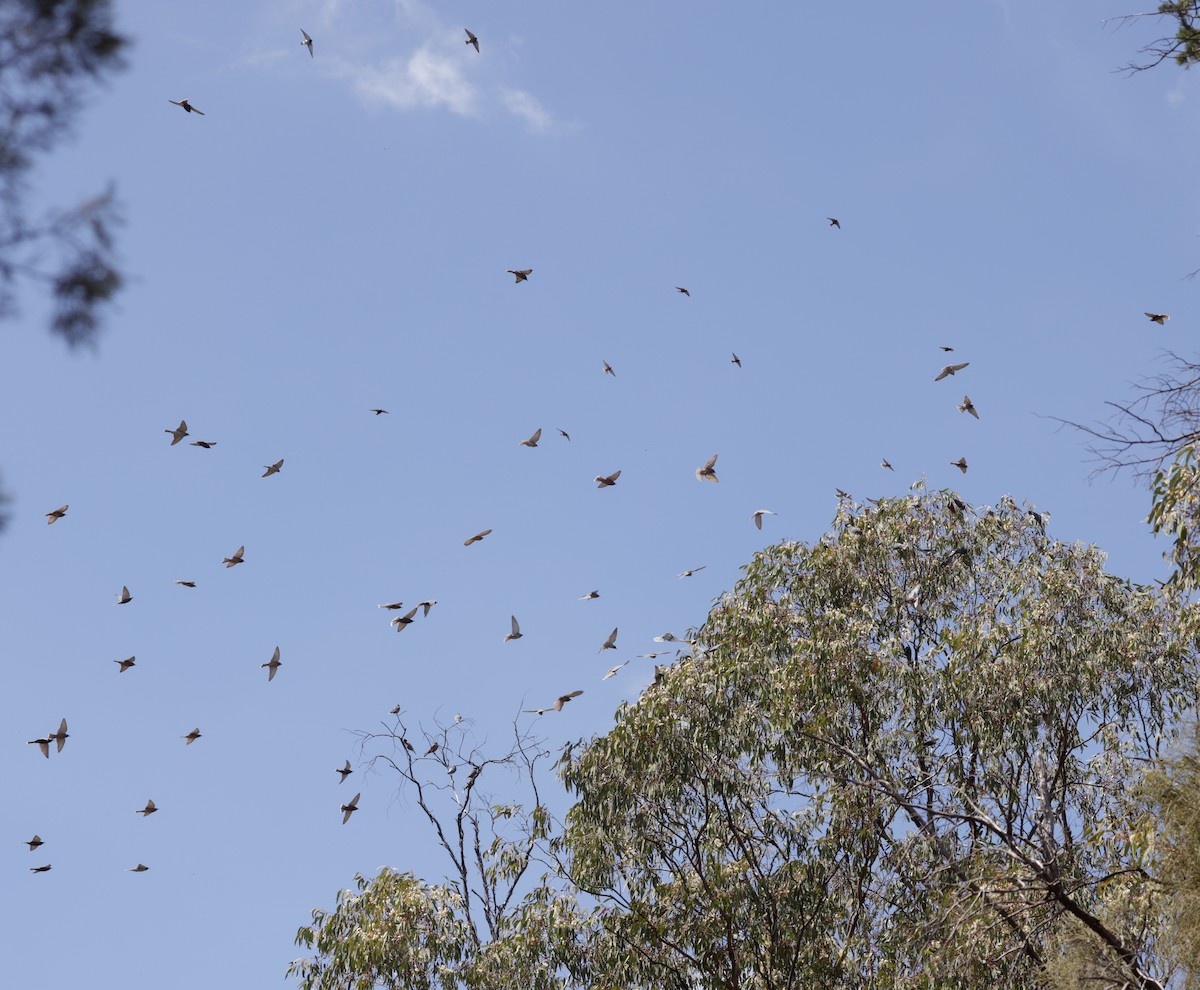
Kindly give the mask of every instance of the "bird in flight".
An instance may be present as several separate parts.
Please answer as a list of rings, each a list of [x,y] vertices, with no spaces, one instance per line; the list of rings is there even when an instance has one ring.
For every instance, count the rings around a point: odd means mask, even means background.
[[[179,101],[173,100],[169,100],[169,102],[180,107],[189,113],[195,113],[199,115],[205,115],[204,112],[192,106],[187,98]]]
[[[732,353],[731,362],[740,368],[742,364],[741,360],[735,352],[730,352]]]
[[[121,591],[117,596],[117,600],[116,604],[126,604],[130,602],[132,598],[127,587],[123,586]]]
[[[194,589],[196,586],[196,582],[192,580],[176,580],[174,583],[185,587]]]
[[[571,439],[569,434],[564,430],[558,428],[557,432],[564,438],[568,441]]]
[[[515,616],[511,616],[511,632],[505,636],[503,642],[507,642],[511,640],[521,639],[523,635],[520,630],[518,622]]]
[[[757,529],[761,530],[763,516],[768,515],[775,515],[776,513],[770,510],[761,509],[755,511],[752,515],[751,519],[754,521]]]
[[[632,661],[627,660],[622,663],[609,668],[608,672],[602,677],[602,680],[606,680],[616,676],[620,669],[627,665]]]
[[[269,683],[274,677],[277,670],[281,665],[280,656],[280,648],[277,646],[274,651],[272,658],[267,662],[260,665],[260,668],[268,668],[269,671],[268,678]]]
[[[397,632],[401,632],[409,624],[414,621],[414,618],[419,606],[413,608],[404,615],[393,618],[389,624],[395,626]]]
[[[203,441],[194,441],[189,445],[200,447],[204,449],[210,449],[216,446],[217,442]]]
[[[181,738],[185,739],[186,741],[185,745],[190,745],[195,741],[201,737],[201,732],[197,727]]]
[[[603,372],[612,376],[615,377],[615,372],[611,366],[607,361],[602,361],[603,367]]]
[[[886,458],[883,458],[880,463],[881,468],[894,471],[894,468]]]
[[[597,476],[593,479],[597,484],[597,488],[601,488],[615,486],[622,471],[618,470],[607,476]]]
[[[680,578],[690,577],[701,570],[705,569],[707,565],[701,565],[703,566],[681,572],[677,575]]]
[[[953,352],[954,348],[950,346],[940,345],[940,349],[944,352]]]
[[[962,403],[957,406],[959,413],[968,412],[977,419],[980,419],[976,409],[968,395],[964,395]]]
[[[583,694],[583,690],[576,690],[558,697],[552,705],[541,709],[523,710],[527,713],[532,713],[540,716],[551,710],[561,712],[564,705],[574,698]]]
[[[403,607],[404,602],[397,602],[393,603],[387,603],[378,605],[377,608],[392,610],[398,610]]]
[[[511,270],[506,270],[506,272],[515,275],[515,283],[519,283],[523,281],[527,281],[533,270],[532,269],[518,270]]]
[[[42,755],[48,759],[50,754],[49,748],[51,740],[50,738],[39,738],[37,739],[27,741],[27,744],[34,744],[38,745]]]
[[[529,447],[537,447],[537,446],[542,434],[541,428],[539,428],[527,439],[519,442],[520,444]]]
[[[1149,320],[1161,326],[1165,325],[1165,322],[1169,320],[1170,316],[1167,314],[1158,314],[1149,312],[1145,312],[1144,315],[1149,318]]]
[[[223,558],[223,562],[228,569],[238,564],[244,563],[244,545],[238,548],[230,557]]]
[[[66,516],[69,506],[65,505],[45,514],[47,519],[47,525],[52,524]]]
[[[720,481],[715,472],[715,464],[719,455],[714,455],[701,467],[696,469],[695,473],[697,480],[707,480],[715,483]]]
[[[616,649],[616,641],[618,633],[618,628],[615,628],[604,642],[598,651],[600,653],[607,649]]]
[[[829,226],[834,227],[841,229],[840,221],[836,218],[832,217],[827,217],[828,223],[829,221]]]
[[[580,597],[576,600],[589,600],[599,598],[600,594],[598,590],[594,590]]]
[[[172,440],[170,445],[175,445],[188,435],[186,420],[181,420],[180,426],[173,430],[169,429],[164,429],[164,431],[172,435]]]
[[[480,49],[477,37],[468,29],[463,29],[467,35],[467,39],[463,42],[465,44],[473,46],[478,53]]]
[[[669,654],[665,651],[661,651],[659,652],[655,652],[637,655],[638,658],[656,659],[661,656],[666,656]]]
[[[44,844],[43,840],[39,836],[35,834],[32,839],[26,841],[30,851],[34,851],[39,847]]]
[[[934,380],[939,381],[947,377],[955,374],[969,365],[969,362],[958,364],[953,364],[944,366]]]
[[[344,782],[347,776],[348,776],[354,772],[351,767],[350,761],[346,760],[344,767],[336,770],[336,772],[340,775],[339,784]]]
[[[139,863],[134,868],[130,868],[127,872],[139,872],[139,873],[148,871],[149,867],[143,864]]]
[[[677,642],[686,643],[686,641],[679,639],[676,635],[671,632],[667,632],[653,638],[653,642]]]
[[[494,530],[491,529],[487,529],[478,533],[464,541],[464,546],[469,546],[474,543],[482,540]]]
[[[49,735],[47,739],[57,741],[57,751],[61,752],[69,735],[67,731],[67,721],[63,717],[57,732]]]
[[[353,813],[358,810],[357,804],[361,796],[361,792],[355,795],[347,804],[343,804],[340,809],[343,813],[343,818],[342,823],[345,824]]]
[[[437,600],[427,600],[418,603],[418,607],[423,609],[423,617],[427,617],[431,609],[434,605],[438,604]]]
[[[304,29],[300,29],[303,39],[300,44],[308,49],[311,58],[313,56],[313,40]]]
[[[123,660],[114,660],[113,662],[119,664],[119,673],[123,673],[128,669],[135,666],[135,655]]]
[[[261,477],[265,478],[266,477],[279,473],[284,462],[284,458],[271,465],[264,466],[265,468],[265,472]]]
[[[690,298],[690,292],[687,288],[681,287],[676,286],[676,291]]]
[[[149,800],[143,809],[138,809],[134,812],[137,813],[142,814],[144,818],[156,812],[158,809],[153,800]]]
[[[37,873],[42,873],[50,871],[52,868],[52,864],[48,864],[38,867],[30,868],[30,872]]]
[[[369,410],[377,416],[384,414],[389,414],[388,410],[380,408],[374,408]]]
[[[956,461],[950,463],[951,465],[957,467],[963,474],[967,473],[968,465],[965,457],[961,457]]]

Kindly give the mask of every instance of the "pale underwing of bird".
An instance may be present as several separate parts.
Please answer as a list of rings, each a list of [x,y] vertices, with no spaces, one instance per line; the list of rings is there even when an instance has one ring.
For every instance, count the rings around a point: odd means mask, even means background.
[[[265,468],[265,473],[260,477],[264,478],[280,472],[281,468],[284,463],[284,459],[281,459],[273,464],[264,466]]]
[[[621,669],[632,661],[627,660],[622,663],[609,668],[608,672],[602,677],[602,680],[606,680],[616,676],[620,669]]]
[[[676,291],[690,298],[690,291],[686,288],[676,286]]]
[[[715,471],[715,464],[719,455],[714,455],[701,467],[696,469],[695,473],[697,480],[707,480],[715,483],[719,481]]]
[[[414,607],[404,615],[393,618],[389,624],[396,627],[397,632],[401,632],[406,626],[414,621],[415,615],[419,607]]]
[[[880,463],[881,468],[894,471],[894,468],[886,458],[883,458]]]
[[[829,221],[829,226],[834,227],[841,229],[840,221],[836,218],[832,217],[827,217],[828,223]]]
[[[351,767],[349,760],[346,760],[343,768],[337,769],[336,772],[340,775],[339,784],[344,782],[347,777],[354,772]]]
[[[593,479],[597,483],[597,488],[601,488],[615,486],[622,471],[619,470],[607,476],[597,476]]]
[[[776,513],[770,510],[762,509],[756,511],[752,514],[751,518],[755,524],[757,529],[762,530],[762,520],[764,515],[775,515]]]
[[[52,864],[48,864],[38,867],[30,868],[30,872],[37,873],[42,873],[50,871],[52,868]]]
[[[965,457],[961,457],[956,461],[950,463],[951,465],[957,467],[961,472],[965,474],[969,468]]]
[[[505,636],[503,642],[507,642],[511,640],[521,639],[523,635],[520,630],[518,622],[515,616],[511,616],[511,632]]]
[[[40,738],[27,741],[27,744],[34,744],[38,745],[42,755],[48,759],[50,755],[50,751],[49,748],[51,740],[48,738]]]
[[[186,420],[181,420],[180,426],[175,429],[164,429],[163,431],[172,435],[172,439],[170,445],[175,445],[181,441],[184,437],[188,436]]]
[[[260,664],[260,668],[268,668],[269,671],[268,678],[269,683],[273,679],[277,670],[281,665],[280,656],[280,650],[278,646],[274,649],[273,657],[266,663]]]
[[[426,751],[423,755],[423,757],[427,757],[436,753],[439,748],[439,743],[435,740]]]
[[[472,45],[479,54],[479,45],[477,37],[468,29],[463,29],[467,35],[467,38],[463,44]]]
[[[653,642],[687,642],[680,639],[672,632],[667,632],[653,638]]]
[[[600,594],[598,590],[594,590],[580,597],[576,600],[589,600],[599,598]]]
[[[602,652],[607,649],[616,649],[616,641],[618,633],[618,628],[615,628],[604,642],[598,651],[598,653]]]
[[[969,396],[968,395],[964,395],[962,402],[957,408],[960,413],[964,412],[969,413],[977,419],[979,419],[979,415]]]
[[[31,840],[27,840],[25,844],[29,846],[29,851],[34,851],[39,847],[45,843],[42,840],[39,835],[35,834]]]
[[[615,377],[615,372],[610,364],[606,361],[602,361],[603,368],[603,372],[612,376]]]
[[[67,721],[63,717],[57,732],[49,735],[48,738],[57,742],[57,752],[61,752],[64,747],[66,741],[69,736],[67,730]]]
[[[117,600],[116,604],[128,604],[132,599],[127,586],[123,586],[121,591],[117,596]]]
[[[313,40],[304,29],[300,29],[303,39],[300,44],[308,49],[308,53],[313,57]]]
[[[148,871],[149,867],[143,864],[139,863],[135,867],[128,870],[130,872],[139,872],[139,873]]]
[[[520,444],[529,447],[536,447],[542,435],[542,429],[538,428],[528,439],[519,442]]]
[[[343,804],[340,809],[343,813],[343,817],[342,824],[345,824],[353,813],[358,810],[357,804],[361,796],[361,792],[355,795],[347,804]]]
[[[189,588],[196,589],[196,582],[192,580],[175,580],[175,584]]]
[[[960,364],[953,364],[944,366],[934,380],[939,381],[954,374],[970,365],[968,361]]]
[[[399,602],[379,604],[377,607],[382,609],[393,610],[398,610],[403,607],[404,602]]]
[[[202,737],[201,731],[197,727],[181,738],[186,740],[185,744],[190,746],[193,742]]]
[[[46,514],[47,524],[51,524],[66,516],[69,506],[65,505]]]
[[[216,446],[217,442],[203,441],[194,441],[189,445],[200,447],[204,449],[210,449]]]
[[[557,432],[564,438],[569,441],[571,439],[569,434],[564,430],[558,428]]]
[[[205,115],[204,112],[192,106],[187,98],[178,101],[174,100],[169,100],[169,102],[180,107],[189,113],[195,113],[199,115]]]
[[[564,705],[574,698],[583,694],[583,690],[576,690],[563,695],[556,699],[553,705],[541,709],[523,710],[527,713],[532,713],[540,716],[551,710],[561,712]]]
[[[515,283],[519,283],[528,280],[528,276],[532,274],[533,269],[517,270],[511,270],[506,270],[506,272],[515,275]]]
[[[730,352],[732,353],[731,362],[740,368],[742,364],[741,360],[735,352]]]
[[[1161,326],[1165,325],[1165,322],[1171,318],[1168,314],[1158,314],[1149,312],[1145,312],[1144,315],[1148,317],[1153,322]]]
[[[464,546],[469,546],[474,543],[481,541],[492,532],[492,529],[487,529],[478,533],[464,541]]]
[[[134,812],[137,813],[142,814],[144,818],[154,813],[158,810],[153,800],[149,800],[143,809],[138,809]]]
[[[135,666],[135,656],[132,656],[123,660],[114,660],[113,662],[119,664],[119,673],[122,673],[131,667]]]
[[[422,617],[427,617],[431,608],[437,604],[438,604],[437,600],[428,600],[417,603],[417,607],[422,608],[423,610]]]
[[[677,576],[680,578],[690,577],[697,573],[701,570],[705,569],[707,565],[702,565],[702,566],[680,572]]]
[[[243,544],[229,557],[223,558],[223,562],[227,568],[231,568],[236,565],[244,563],[244,552],[245,548]]]
[[[377,416],[384,414],[388,414],[388,410],[380,408],[374,408],[369,410]]]
[[[661,656],[667,656],[669,652],[663,651],[655,652],[637,655],[638,658],[656,659]]]

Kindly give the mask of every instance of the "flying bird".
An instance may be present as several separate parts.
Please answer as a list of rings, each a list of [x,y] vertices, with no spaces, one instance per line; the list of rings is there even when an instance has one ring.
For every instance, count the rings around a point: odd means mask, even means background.
[[[50,754],[49,748],[51,740],[48,738],[38,738],[38,739],[26,741],[29,744],[34,744],[38,745],[42,755],[48,759]]]
[[[610,364],[606,361],[602,361],[603,368],[603,372],[612,376],[615,377],[615,372]]]
[[[187,98],[179,101],[173,100],[169,100],[169,102],[180,107],[189,113],[195,113],[199,115],[205,115],[204,112],[192,106]]]
[[[185,739],[186,741],[185,745],[190,745],[195,741],[200,738],[202,734],[197,727],[181,738]]]
[[[506,270],[506,272],[515,275],[515,283],[519,283],[523,281],[527,281],[533,270],[532,269],[518,270],[511,270]]]
[[[218,442],[202,441],[194,441],[189,445],[200,447],[204,449],[210,449],[216,446]]]
[[[350,761],[346,760],[344,767],[335,771],[340,775],[339,784],[344,782],[347,776],[348,776],[354,772],[351,767]]]
[[[614,677],[622,668],[630,663],[630,660],[627,660],[622,663],[609,668],[608,672],[602,677],[602,681]]]
[[[384,414],[389,414],[388,410],[380,408],[374,408],[369,410],[377,416]]]
[[[574,698],[583,694],[583,690],[576,690],[558,697],[552,705],[541,709],[523,710],[526,712],[542,715],[551,710],[561,712],[564,705]]]
[[[472,45],[479,54],[479,45],[477,37],[468,29],[463,29],[467,35],[467,38],[463,44]]]
[[[841,229],[840,221],[836,218],[832,217],[827,217],[828,223],[829,221],[829,226],[834,227]]]
[[[503,642],[505,643],[511,640],[521,639],[523,635],[520,630],[518,622],[515,616],[511,616],[511,632],[505,636]]]
[[[357,804],[361,796],[361,792],[355,795],[348,804],[344,804],[339,808],[343,813],[343,817],[342,824],[345,824],[353,813],[358,810]]]
[[[135,655],[123,660],[114,660],[113,662],[119,664],[119,673],[123,673],[128,669],[135,666]]]
[[[597,476],[593,479],[597,484],[597,488],[601,488],[615,486],[622,471],[619,470],[607,476]]]
[[[139,873],[148,871],[149,867],[143,864],[139,863],[134,868],[130,868],[127,872],[139,872]]]
[[[680,578],[690,577],[701,570],[705,569],[707,565],[701,565],[703,566],[681,572],[677,575]]]
[[[63,718],[56,733],[50,734],[47,739],[57,741],[57,752],[61,752],[69,735],[67,731],[67,720]]]
[[[50,871],[52,868],[52,864],[48,864],[38,867],[30,868],[30,872],[37,873],[42,873]]]
[[[27,840],[26,843],[29,847],[29,851],[34,851],[39,847],[44,844],[43,840],[36,833],[31,840]]]
[[[659,651],[650,653],[637,655],[638,658],[656,659],[661,656],[668,656],[668,651]]]
[[[963,474],[967,473],[968,465],[965,457],[961,457],[956,461],[950,463],[951,465],[957,467]]]
[[[880,463],[881,468],[894,471],[894,468],[886,458],[883,458]]]
[[[380,604],[376,607],[383,609],[394,610],[398,610],[403,607],[404,602],[391,603]]]
[[[52,524],[66,515],[69,507],[67,504],[46,514],[47,524]]]
[[[196,582],[192,580],[177,580],[173,583],[192,589],[196,588]]]
[[[686,288],[676,286],[676,291],[690,298],[690,291]]]
[[[719,481],[715,471],[715,464],[719,455],[714,455],[701,467],[696,469],[695,473],[697,480],[707,480],[715,483]]]
[[[431,609],[434,605],[438,604],[437,600],[428,600],[417,603],[419,604],[416,606],[423,609],[422,617],[427,617]]]
[[[564,430],[558,427],[558,431],[562,437],[564,437],[568,442],[571,439],[569,434]]]
[[[735,352],[730,352],[732,353],[731,362],[740,368],[742,364],[741,360]]]
[[[143,809],[138,809],[134,812],[137,813],[142,814],[144,818],[156,812],[158,809],[153,800],[149,800]]]
[[[284,463],[284,459],[280,459],[280,460],[271,465],[265,465],[265,473],[260,477],[264,478],[280,472],[281,468]]]
[[[392,619],[389,624],[395,626],[397,632],[401,632],[409,624],[414,621],[414,617],[420,606],[413,608],[402,616],[398,616]]]
[[[599,598],[600,594],[598,590],[594,590],[580,597],[576,600],[589,600]]]
[[[492,529],[487,529],[478,533],[464,541],[464,546],[469,546],[474,543],[481,541],[492,532]]]
[[[755,524],[757,529],[761,530],[763,516],[768,515],[775,515],[776,513],[770,510],[761,509],[756,511],[752,514],[751,518]]]
[[[116,604],[126,604],[130,602],[132,598],[127,587],[123,586],[122,590],[117,596],[117,600]]]
[[[181,420],[180,426],[173,430],[169,429],[164,429],[164,431],[172,435],[172,440],[170,445],[175,445],[188,435],[186,420]]]
[[[653,642],[687,642],[680,639],[672,632],[667,632],[653,638]]]
[[[1143,313],[1153,322],[1161,326],[1165,325],[1165,322],[1171,318],[1168,314],[1159,314],[1148,312]]]
[[[222,562],[226,565],[227,569],[231,568],[236,565],[244,563],[244,545],[238,548],[230,557],[223,558]]]
[[[953,364],[944,366],[934,380],[939,381],[947,377],[955,374],[969,365],[969,361],[959,364]]]
[[[313,56],[313,40],[304,29],[300,29],[303,39],[300,44],[308,49],[311,58]]]
[[[969,396],[968,395],[964,395],[962,403],[957,406],[959,413],[968,412],[977,419],[979,419],[978,413]]]
[[[269,671],[268,678],[269,683],[272,680],[281,664],[280,657],[280,648],[277,646],[274,651],[272,658],[267,662],[260,665],[260,668],[268,668]]]
[[[604,642],[598,651],[600,653],[607,649],[616,649],[616,641],[618,633],[618,628],[615,628]]]
[[[529,438],[520,442],[520,444],[529,447],[537,447],[538,442],[542,434],[541,428],[538,428]]]
[[[940,349],[944,352],[953,352],[954,348],[950,346],[940,345]]]

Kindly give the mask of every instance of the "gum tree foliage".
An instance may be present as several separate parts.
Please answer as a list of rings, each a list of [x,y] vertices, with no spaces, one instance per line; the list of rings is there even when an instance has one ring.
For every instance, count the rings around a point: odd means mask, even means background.
[[[1073,965],[1120,978],[1084,986],[1162,988],[1173,978],[1160,950],[1165,928],[1140,782],[1148,762],[1158,760],[1196,697],[1198,613],[1171,593],[1130,584],[1105,573],[1099,549],[1049,539],[1041,516],[1006,499],[993,511],[974,511],[953,494],[918,492],[862,507],[842,499],[832,532],[815,545],[787,543],[761,551],[694,637],[696,646],[637,701],[618,710],[614,729],[564,761],[560,772],[575,798],[559,848],[562,874],[602,905],[601,925],[587,947],[596,985],[726,988],[1042,987]]]
[[[118,220],[112,187],[79,204],[34,216],[28,206],[30,175],[39,157],[51,151],[69,132],[92,85],[122,66],[126,39],[114,31],[111,0],[5,0],[0,5],[0,319],[15,315],[19,285],[31,282],[43,285],[55,303],[51,329],[73,346],[94,339],[101,307],[119,290],[122,280],[115,264],[111,230]]]

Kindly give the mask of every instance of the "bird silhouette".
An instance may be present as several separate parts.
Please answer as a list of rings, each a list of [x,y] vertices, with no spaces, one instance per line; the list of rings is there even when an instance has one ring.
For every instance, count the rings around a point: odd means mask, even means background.
[[[527,713],[542,715],[551,710],[561,712],[564,705],[574,698],[583,694],[583,690],[576,690],[558,697],[552,705],[539,709],[523,710]]]
[[[523,281],[527,281],[529,276],[533,271],[532,269],[518,270],[512,270],[510,269],[506,272],[515,275],[515,283],[519,283]]]
[[[304,29],[300,29],[303,39],[300,44],[308,49],[311,58],[313,55],[313,40]]]
[[[603,369],[603,373],[616,377],[615,372],[610,364],[606,361],[602,361]]]
[[[413,608],[404,615],[395,617],[390,621],[389,625],[395,626],[397,632],[401,632],[406,626],[414,621],[415,614],[418,610],[419,606]]]
[[[715,483],[719,481],[715,471],[715,464],[719,455],[714,455],[701,467],[696,469],[695,473],[697,480],[707,480]]]
[[[268,678],[269,683],[273,679],[278,669],[281,665],[280,656],[280,650],[278,646],[274,649],[273,657],[266,663],[260,664],[260,668],[268,668],[269,671]]]
[[[537,447],[538,441],[541,439],[542,431],[539,427],[528,439],[520,441],[520,444],[529,447]]]
[[[114,660],[113,662],[119,665],[119,673],[123,673],[128,669],[135,666],[135,655],[123,660]]]
[[[66,515],[69,507],[68,505],[64,505],[59,508],[45,514],[47,519],[47,525],[52,524]]]
[[[953,364],[944,366],[934,380],[939,381],[947,377],[955,374],[959,371],[969,366],[969,362],[965,362],[960,364]]]
[[[196,588],[196,582],[192,580],[175,580],[174,584],[193,589]]]
[[[600,594],[598,590],[594,590],[580,597],[576,600],[589,600],[599,598]]]
[[[957,408],[960,413],[967,412],[979,420],[979,415],[973,403],[968,395],[964,395],[962,402]]]
[[[156,812],[158,809],[153,800],[149,800],[143,809],[138,809],[134,812],[137,813],[142,814],[144,818]]]
[[[741,359],[739,357],[735,352],[730,352],[732,353],[731,362],[740,368],[742,365]]]
[[[57,745],[57,753],[62,751],[69,736],[67,729],[67,720],[63,718],[56,733],[49,734],[48,739],[56,741]]]
[[[754,511],[751,517],[757,529],[762,530],[762,524],[763,516],[768,515],[774,515],[778,514],[770,510],[762,509]]]
[[[881,468],[894,471],[894,468],[886,458],[883,458],[880,463]]]
[[[280,460],[271,465],[265,465],[265,472],[261,477],[265,478],[280,472],[281,468],[284,463],[284,459],[280,459]]]
[[[957,467],[963,474],[967,473],[968,465],[965,457],[961,457],[956,461],[950,463],[951,465]]]
[[[686,288],[676,286],[676,291],[690,298],[690,291]]]
[[[1165,325],[1165,322],[1169,320],[1170,316],[1167,314],[1158,314],[1149,312],[1145,312],[1144,315],[1148,317],[1153,322],[1161,326]]]
[[[192,106],[187,98],[179,101],[173,100],[169,100],[169,102],[180,107],[189,113],[194,113],[200,115],[205,115],[204,112]]]
[[[136,872],[140,873],[148,871],[149,867],[143,864],[139,863],[134,868],[130,868],[127,872]]]
[[[344,767],[336,770],[336,772],[340,775],[339,784],[344,782],[347,777],[354,772],[351,767],[350,761],[346,760]]]
[[[189,746],[203,735],[197,727],[181,738],[185,739],[186,741],[185,745]]]
[[[468,29],[463,29],[467,35],[467,39],[463,42],[465,44],[473,46],[478,53],[480,49],[477,37]]]
[[[478,533],[464,541],[464,546],[469,546],[474,543],[481,541],[492,532],[492,529],[487,529]]]
[[[680,572],[677,576],[680,578],[685,578],[690,577],[697,573],[701,570],[705,569],[707,565],[700,565],[702,566]]]
[[[121,605],[129,603],[132,599],[127,586],[123,586],[121,591],[117,596],[117,600],[116,604]]]
[[[189,445],[200,447],[204,449],[210,449],[216,446],[217,442],[203,441],[194,441]]]
[[[827,217],[828,223],[829,221],[829,226],[834,227],[841,229],[840,221],[836,218],[832,217]]]
[[[31,840],[27,840],[26,843],[29,847],[29,851],[34,851],[39,847],[45,843],[42,840],[39,835],[35,834]]]
[[[399,602],[380,604],[376,607],[389,610],[398,610],[403,607],[404,602]]]
[[[222,562],[224,563],[227,569],[234,567],[235,565],[244,563],[244,552],[245,548],[243,544],[229,557],[223,558]]]
[[[511,632],[505,636],[503,642],[506,643],[511,640],[521,639],[523,635],[520,630],[518,622],[515,616],[511,616]]]
[[[606,674],[602,677],[602,681],[614,677],[622,668],[630,663],[630,660],[626,660],[620,664],[614,666],[609,669]]]
[[[564,438],[568,441],[572,440],[570,436],[564,429],[558,428],[557,432]]]
[[[358,793],[346,804],[341,805],[340,809],[343,813],[342,824],[345,824],[353,813],[358,810],[358,802],[362,793]]]
[[[47,864],[42,866],[30,868],[30,872],[37,873],[42,873],[50,871],[52,868],[52,864]]]
[[[186,420],[181,420],[180,426],[173,430],[169,429],[162,430],[172,435],[172,439],[170,445],[177,445],[184,437],[188,436]]]
[[[618,634],[618,628],[614,628],[608,637],[597,652],[600,653],[607,649],[616,649],[616,641]]]
[[[51,740],[48,738],[38,738],[38,739],[26,741],[29,744],[34,744],[38,745],[42,755],[48,759],[50,755],[50,751],[49,748]]]
[[[388,414],[388,410],[380,408],[374,408],[369,410],[377,416],[385,414]]]
[[[607,476],[597,476],[593,479],[597,483],[597,488],[602,488],[615,486],[622,471],[619,470]]]

